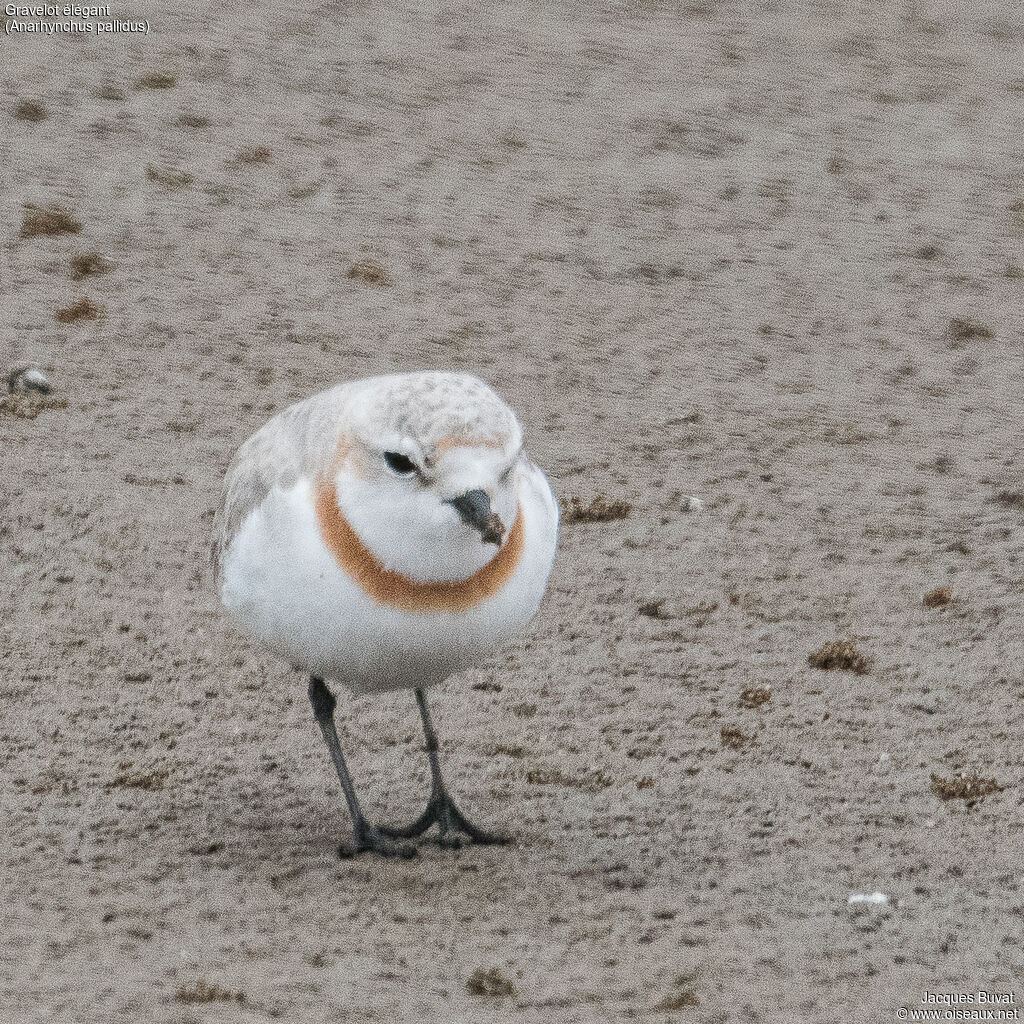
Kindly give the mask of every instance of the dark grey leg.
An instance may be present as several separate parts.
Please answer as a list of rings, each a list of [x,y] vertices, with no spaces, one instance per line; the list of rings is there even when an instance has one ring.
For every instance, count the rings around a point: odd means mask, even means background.
[[[477,827],[465,817],[447,791],[441,771],[438,756],[438,742],[423,688],[417,688],[415,693],[423,724],[427,752],[431,768],[432,780],[431,796],[423,814],[408,826],[400,827],[379,826],[378,831],[383,835],[394,838],[412,838],[423,834],[437,822],[439,829],[439,841],[442,846],[462,846],[463,840],[452,832],[461,833],[468,841],[484,844],[501,844],[509,842],[510,838],[502,834],[489,832]]]
[[[354,841],[353,845],[342,844],[339,848],[339,856],[348,857],[366,851],[371,851],[386,856],[412,857],[416,852],[413,847],[391,843],[381,835],[380,830],[369,824],[362,812],[340,745],[334,720],[336,699],[320,677],[310,676],[309,697],[314,716],[322,732],[344,792],[353,823]]]

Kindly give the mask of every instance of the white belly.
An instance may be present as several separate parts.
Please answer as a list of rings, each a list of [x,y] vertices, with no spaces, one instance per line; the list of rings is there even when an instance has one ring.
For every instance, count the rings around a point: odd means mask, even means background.
[[[299,669],[344,684],[357,693],[431,685],[485,658],[513,638],[535,614],[545,588],[555,549],[557,510],[545,480],[538,472],[525,489],[521,505],[525,531],[523,553],[513,574],[500,591],[470,609],[454,612],[409,612],[374,602],[336,563],[322,541],[308,481],[303,480],[288,490],[275,489],[247,518],[226,552],[220,598],[234,617],[269,648]]]

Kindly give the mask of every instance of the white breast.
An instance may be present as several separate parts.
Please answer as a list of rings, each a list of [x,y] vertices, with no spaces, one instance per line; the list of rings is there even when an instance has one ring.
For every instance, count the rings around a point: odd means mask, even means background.
[[[558,519],[557,506],[543,473],[531,464],[521,471],[519,492],[525,532],[523,554],[509,581],[495,595],[467,610],[455,612],[408,612],[374,602],[340,569],[321,539],[310,482],[304,479],[288,489],[275,488],[246,519],[225,553],[221,600],[236,619],[268,647],[299,669],[346,685],[358,693],[432,685],[488,656],[515,636],[535,614],[544,591],[554,556]]]

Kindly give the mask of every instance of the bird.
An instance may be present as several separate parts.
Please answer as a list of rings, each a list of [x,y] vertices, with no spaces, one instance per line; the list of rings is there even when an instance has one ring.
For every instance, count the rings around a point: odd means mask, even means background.
[[[504,843],[510,836],[476,826],[457,805],[443,777],[426,691],[512,642],[538,611],[556,555],[559,508],[544,472],[527,455],[518,416],[488,384],[467,372],[417,371],[353,380],[316,394],[276,414],[239,447],[226,472],[213,530],[212,557],[220,600],[229,614],[247,633],[308,678],[308,698],[341,785],[352,821],[352,842],[339,844],[342,857],[369,852],[389,857],[415,856],[413,841],[436,826],[441,845]],[[328,683],[340,684],[359,696],[411,688],[419,710],[431,773],[431,790],[424,813],[404,827],[371,823],[364,813],[335,728],[336,696]]]

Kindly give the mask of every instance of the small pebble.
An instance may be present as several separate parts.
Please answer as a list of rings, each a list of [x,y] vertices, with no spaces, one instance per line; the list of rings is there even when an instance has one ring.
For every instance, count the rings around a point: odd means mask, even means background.
[[[692,495],[683,497],[681,503],[681,507],[684,512],[693,513],[698,513],[704,510],[704,502],[698,498]]]
[[[34,391],[44,394],[51,393],[52,387],[47,377],[40,370],[33,368],[23,368],[13,371],[8,378],[8,387],[10,393]]]

